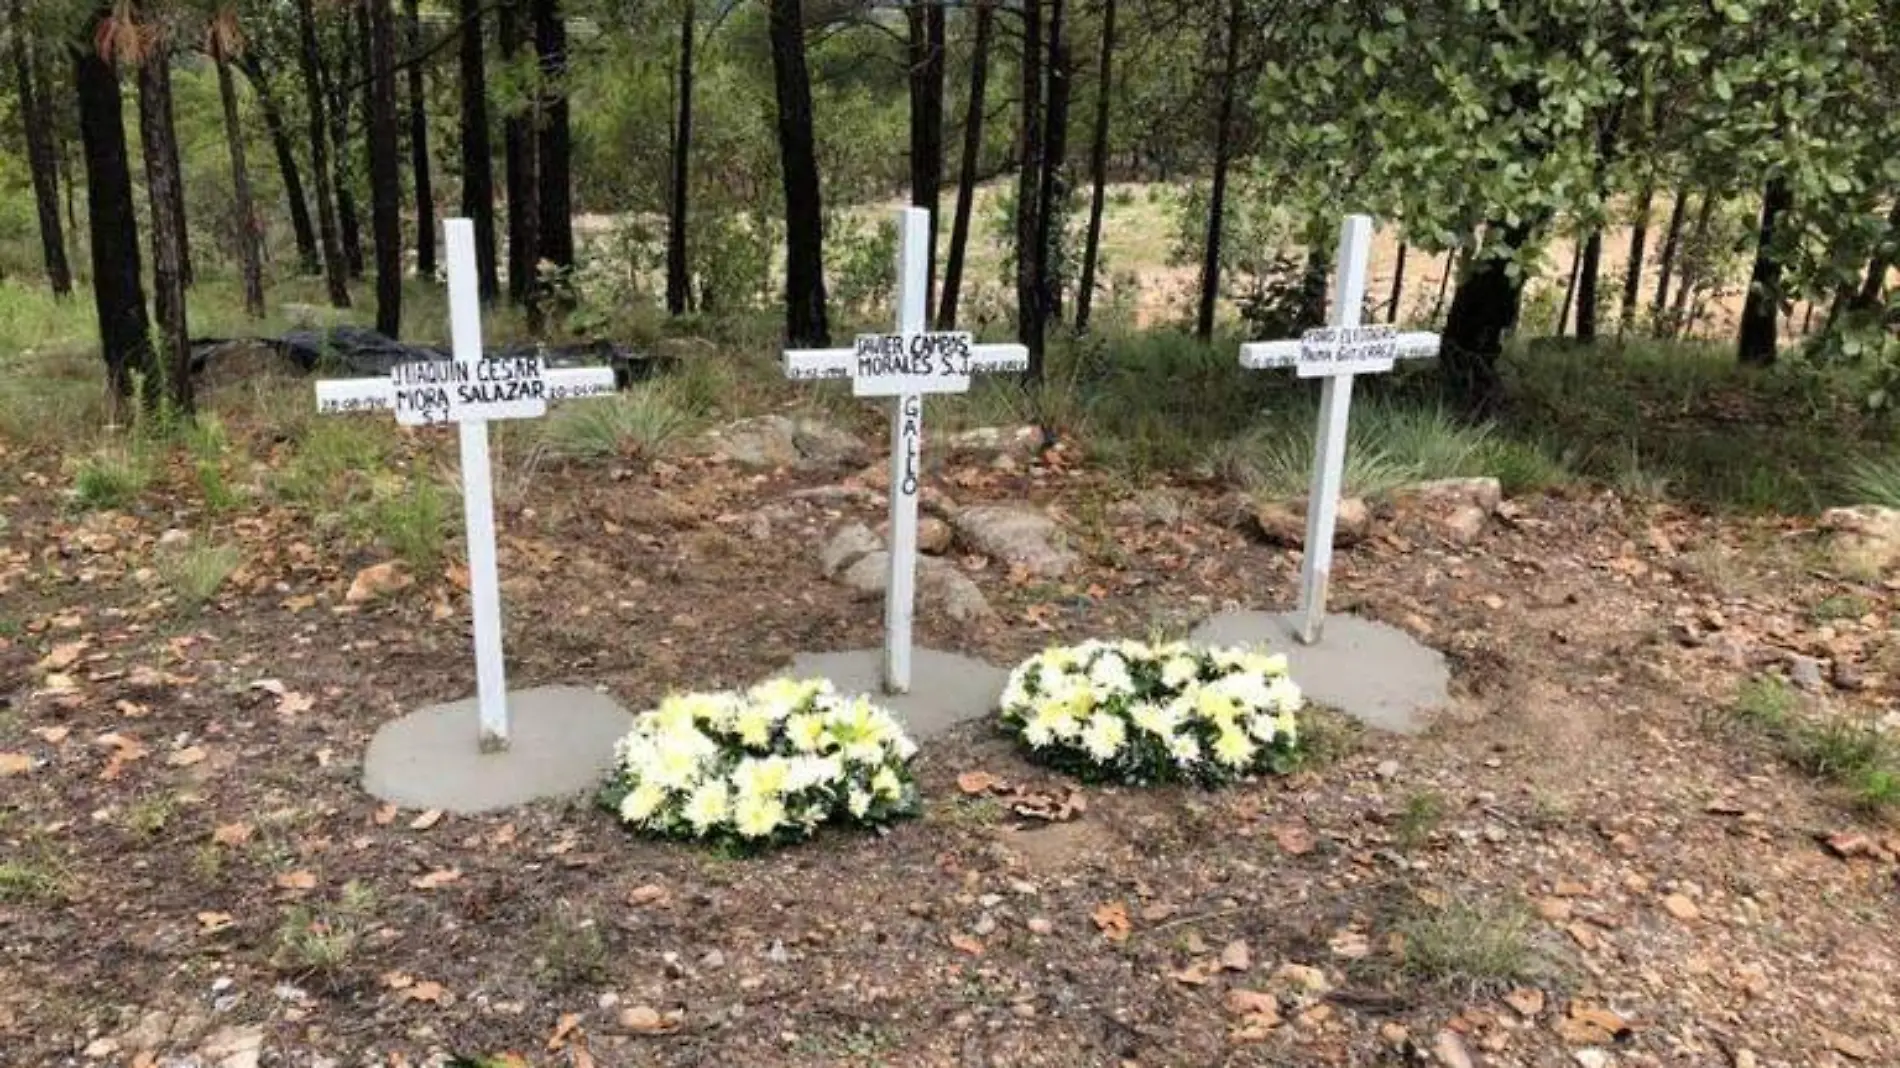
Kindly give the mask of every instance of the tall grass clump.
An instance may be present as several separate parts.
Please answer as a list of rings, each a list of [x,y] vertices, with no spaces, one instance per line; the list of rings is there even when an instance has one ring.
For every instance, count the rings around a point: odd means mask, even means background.
[[[614,396],[567,404],[551,414],[544,424],[542,440],[549,454],[568,459],[595,460],[612,458],[650,459],[662,456],[693,427],[694,417],[680,402],[677,390],[665,381],[646,382]]]

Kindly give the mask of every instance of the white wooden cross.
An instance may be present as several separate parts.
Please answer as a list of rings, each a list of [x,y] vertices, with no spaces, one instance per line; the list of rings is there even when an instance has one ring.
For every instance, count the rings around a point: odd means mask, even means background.
[[[852,348],[785,351],[784,370],[790,380],[851,379],[855,397],[893,397],[891,426],[890,537],[882,674],[886,693],[909,693],[917,547],[917,526],[921,452],[921,406],[923,394],[966,392],[973,374],[1021,371],[1028,367],[1027,347],[1019,344],[975,344],[968,332],[928,332],[927,315],[929,211],[915,207],[898,209],[899,229],[896,332],[860,335]]]
[[[1350,401],[1354,375],[1391,371],[1396,359],[1435,357],[1439,352],[1440,337],[1430,332],[1398,332],[1391,326],[1360,326],[1374,222],[1366,215],[1351,215],[1344,220],[1338,250],[1334,298],[1328,327],[1307,330],[1299,340],[1251,343],[1241,346],[1240,364],[1248,369],[1296,368],[1297,376],[1322,378],[1316,452],[1307,509],[1298,636],[1307,645],[1321,640],[1343,468]]]
[[[540,358],[486,358],[483,353],[472,222],[466,218],[445,221],[453,359],[401,364],[388,377],[323,381],[315,384],[319,413],[337,413],[394,408],[398,424],[412,426],[456,422],[460,437],[460,459],[473,612],[481,748],[484,752],[505,749],[510,741],[487,424],[494,419],[535,418],[545,414],[547,401],[612,394],[616,387],[612,368],[547,369]]]

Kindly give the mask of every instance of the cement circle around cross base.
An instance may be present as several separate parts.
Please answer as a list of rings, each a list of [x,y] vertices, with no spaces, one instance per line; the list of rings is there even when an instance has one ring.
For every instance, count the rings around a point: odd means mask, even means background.
[[[910,692],[902,694],[885,694],[882,675],[883,651],[877,648],[825,653],[800,653],[782,674],[794,678],[825,678],[843,695],[866,695],[898,716],[914,740],[921,742],[943,734],[957,726],[988,716],[996,710],[1009,673],[989,663],[958,654],[922,648],[912,648]]]
[[[475,698],[424,707],[385,724],[374,735],[363,760],[363,788],[375,798],[408,808],[433,809],[464,815],[507,809],[540,800],[565,798],[588,793],[600,784],[613,763],[615,745],[631,728],[633,716],[609,696],[582,686],[551,686],[511,692],[508,697],[511,739],[507,749],[491,753],[481,752],[478,707]]]
[[[1449,670],[1443,654],[1422,644],[1397,627],[1351,615],[1328,614],[1318,643],[1309,646],[1296,639],[1297,614],[1254,611],[1232,611],[1215,615],[1191,632],[1189,640],[1198,646],[1259,646],[1287,656],[1290,675],[1312,702],[1337,709],[1374,728],[1408,734],[1423,731],[1428,713],[1449,706]]]

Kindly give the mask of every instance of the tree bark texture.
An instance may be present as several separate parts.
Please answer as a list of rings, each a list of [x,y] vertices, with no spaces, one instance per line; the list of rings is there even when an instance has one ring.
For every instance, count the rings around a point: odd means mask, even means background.
[[[286,121],[267,74],[253,54],[244,53],[233,60],[252,86],[279,169],[283,184],[299,259],[299,271],[307,276],[321,273],[321,251],[309,210],[306,192]]]
[[[86,177],[92,286],[110,395],[116,403],[130,396],[134,374],[143,375],[147,383],[156,388],[145,295],[142,287],[138,229],[123,118],[121,90],[115,64],[100,55],[93,38],[101,22],[112,15],[110,3],[95,10],[83,35],[74,44],[75,76]]]
[[[524,109],[519,107],[504,118],[504,152],[508,232],[507,264],[509,298],[533,311],[537,303],[539,250],[538,243],[540,204],[537,188],[535,125],[538,107],[533,101]],[[530,41],[527,0],[502,0],[499,10],[499,33],[503,60],[516,60]]]
[[[1745,365],[1766,366],[1775,363],[1783,265],[1776,243],[1782,218],[1793,207],[1793,192],[1785,179],[1778,176],[1769,180],[1764,191],[1755,259],[1741,317],[1738,341],[1738,361]]]
[[[678,105],[671,149],[666,272],[666,299],[669,315],[679,316],[687,313],[690,302],[690,263],[688,255],[688,221],[693,109],[694,67],[694,42],[697,18],[697,0],[680,0],[681,10],[678,68]]]
[[[59,209],[58,162],[54,144],[50,94],[42,83],[38,59],[24,23],[24,0],[12,0],[9,11],[12,34],[12,54],[21,120],[37,214],[44,267],[48,284],[56,298],[70,296],[72,289],[72,276]]]
[[[403,291],[404,261],[400,204],[401,188],[399,126],[395,65],[395,22],[390,0],[366,0],[368,11],[369,66],[370,70],[368,121],[373,243],[376,267],[376,331],[394,340],[400,334]]]
[[[771,0],[768,23],[777,105],[777,126],[785,204],[787,240],[786,293],[787,337],[795,346],[822,347],[829,345],[826,286],[823,274],[822,207],[814,142],[810,83],[806,54],[801,0]]]
[[[478,291],[484,304],[494,301],[499,294],[491,137],[486,92],[485,40],[483,30],[483,0],[458,0],[461,38],[459,42],[460,119],[462,179],[461,212],[472,220],[476,247]]]
[[[1231,142],[1240,46],[1242,0],[1231,0],[1226,30],[1226,39],[1215,140],[1213,169],[1195,335],[1203,341],[1211,340],[1221,276],[1220,259],[1226,188],[1231,155]]]
[[[1099,257],[1100,236],[1105,206],[1109,129],[1113,79],[1112,58],[1115,41],[1116,0],[1104,0],[1097,76],[1095,110],[1090,159],[1091,200],[1078,288],[1075,327],[1078,333],[1087,331],[1091,316]]]
[[[1686,207],[1691,194],[1679,191],[1673,198],[1673,203],[1658,261],[1658,281],[1652,308],[1653,327],[1659,334],[1664,332],[1665,316],[1669,306],[1667,302],[1669,287],[1678,254],[1682,232],[1686,219]]]
[[[407,69],[411,169],[416,205],[416,240],[418,273],[428,280],[436,275],[437,259],[435,207],[428,133],[425,68],[421,62],[410,62]],[[406,47],[410,55],[419,55],[423,47],[419,6],[419,0],[405,0],[404,10]]]
[[[540,206],[538,247],[541,258],[562,269],[571,268],[576,261],[572,224],[571,171],[571,137],[567,88],[567,42],[565,25],[558,0],[532,0],[534,38],[542,77],[542,99],[537,151],[537,166]]]
[[[943,114],[945,27],[941,0],[912,0],[906,8],[909,105],[909,158],[911,205],[929,211],[925,308],[934,305],[938,219],[943,173]]]
[[[984,110],[991,38],[993,27],[993,6],[989,0],[979,0],[976,7],[969,101],[967,105],[955,212],[945,267],[937,319],[939,329],[954,329],[958,316],[961,281],[973,206],[973,196],[980,164]]]
[[[177,161],[168,50],[161,45],[146,53],[138,69],[138,100],[139,122],[151,216],[154,314],[163,346],[161,367],[171,396],[179,411],[188,412],[192,409],[189,328],[187,323],[183,193]]]
[[[1440,368],[1449,396],[1469,414],[1482,417],[1493,413],[1503,402],[1502,381],[1497,365],[1503,349],[1504,335],[1516,318],[1521,297],[1521,283],[1513,278],[1509,268],[1512,258],[1528,239],[1532,228],[1527,222],[1510,227],[1500,223],[1491,228],[1500,240],[1470,267],[1455,290],[1442,337]]]
[[[1653,183],[1645,182],[1639,193],[1631,229],[1630,251],[1621,298],[1618,322],[1618,334],[1619,340],[1631,324],[1636,310],[1645,258],[1649,221],[1653,206],[1655,189]]]
[[[255,209],[235,86],[228,58],[220,54],[213,57],[218,83],[231,168],[233,193],[237,215],[238,245],[246,311],[251,318],[262,318],[265,314],[262,268],[261,233]]]
[[[1042,0],[1022,0],[1023,38],[1020,77],[1021,128],[1019,134],[1019,170],[1016,194],[1016,292],[1018,304],[1017,323],[1018,340],[1029,349],[1025,380],[1034,383],[1042,380],[1045,343],[1045,312],[1042,306],[1040,257],[1039,182],[1043,157],[1043,132],[1042,109],[1043,79]]]
[[[335,173],[328,158],[329,132],[325,107],[326,95],[323,85],[320,46],[310,0],[297,0],[300,37],[300,64],[306,91],[312,171],[314,179],[323,254],[323,265],[329,299],[335,308],[349,308],[350,300],[347,283],[348,263],[341,240],[339,215],[331,183]]]
[[[1065,0],[1051,0],[1047,39],[1049,58],[1046,77],[1047,93],[1044,118],[1046,131],[1039,196],[1038,272],[1044,322],[1060,322],[1062,315],[1062,255],[1067,184],[1066,173],[1068,116],[1073,67],[1067,35]]]

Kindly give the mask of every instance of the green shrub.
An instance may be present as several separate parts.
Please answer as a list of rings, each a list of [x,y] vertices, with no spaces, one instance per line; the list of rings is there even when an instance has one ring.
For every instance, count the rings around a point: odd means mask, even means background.
[[[237,547],[229,544],[193,545],[160,552],[154,563],[161,577],[172,590],[182,608],[194,610],[207,603],[241,562],[241,553]]]
[[[122,509],[128,506],[147,488],[153,477],[152,465],[148,456],[137,446],[116,445],[106,447],[94,452],[81,461],[74,477],[74,499],[81,508],[92,510]]]
[[[368,524],[372,535],[419,574],[431,574],[440,565],[451,522],[451,494],[439,482],[424,478],[384,484],[378,488],[367,509]]]
[[[593,460],[611,458],[648,459],[662,456],[693,426],[693,419],[677,400],[675,390],[655,381],[612,396],[564,406],[545,421],[542,440],[551,454],[570,459]]]

